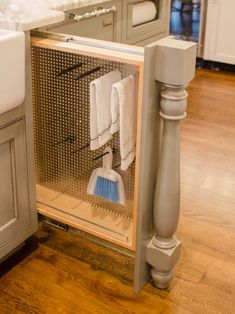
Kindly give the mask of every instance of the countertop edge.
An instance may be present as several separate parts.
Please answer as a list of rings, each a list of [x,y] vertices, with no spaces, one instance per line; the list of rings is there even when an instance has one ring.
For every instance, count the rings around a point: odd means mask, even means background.
[[[19,21],[21,22],[16,21],[0,20],[0,28],[5,29],[16,31],[27,31],[35,28],[42,27],[46,25],[48,25],[64,21],[65,20],[65,16],[64,12],[53,10],[49,10],[48,13],[38,17],[31,20]]]
[[[72,2],[72,3],[56,5],[53,5],[51,8],[54,10],[65,11],[63,12],[75,9],[79,9],[80,8],[98,4],[108,2],[112,0],[84,0],[76,3]]]

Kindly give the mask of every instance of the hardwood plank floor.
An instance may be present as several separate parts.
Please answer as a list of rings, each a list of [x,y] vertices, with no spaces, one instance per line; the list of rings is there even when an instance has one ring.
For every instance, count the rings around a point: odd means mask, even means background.
[[[150,282],[140,294],[132,293],[133,259],[80,237],[43,225],[38,233],[28,241],[26,247],[5,262],[0,268],[0,313],[114,313],[213,313],[230,314],[235,313],[235,74],[199,70],[189,88],[189,100],[188,117],[182,124],[182,152],[181,156],[182,188],[181,216],[177,236],[183,243],[182,256],[175,269],[175,276],[169,288],[164,291],[155,289]]]

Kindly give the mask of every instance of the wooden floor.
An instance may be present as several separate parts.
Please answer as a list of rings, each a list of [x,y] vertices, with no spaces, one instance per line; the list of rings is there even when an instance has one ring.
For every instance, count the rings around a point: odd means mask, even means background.
[[[28,241],[27,246],[1,266],[0,291],[0,313],[129,313],[197,313],[224,314],[235,313],[235,75],[200,70],[188,89],[190,95],[189,99],[188,118],[184,121],[182,129],[182,193],[181,216],[177,237],[183,241],[182,256],[175,270],[175,276],[169,289],[161,291],[154,288],[149,283],[139,295],[132,292],[133,260],[87,240],[43,225],[40,231]]]

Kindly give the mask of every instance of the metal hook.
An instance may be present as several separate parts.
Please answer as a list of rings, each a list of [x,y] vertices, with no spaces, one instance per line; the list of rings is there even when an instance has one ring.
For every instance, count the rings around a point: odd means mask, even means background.
[[[98,71],[102,68],[102,66],[98,66],[94,68],[78,75],[75,79],[76,80],[82,79],[83,78],[89,75]]]
[[[78,63],[73,65],[59,71],[57,75],[58,76],[63,76],[61,75],[66,74],[72,71],[77,68],[81,67],[82,66],[82,62],[80,62]]]
[[[76,150],[72,151],[72,153],[76,153],[81,151],[90,146],[90,143],[89,143],[85,144],[85,145],[81,147]]]
[[[110,153],[108,152],[106,152],[94,158],[92,158],[92,161],[95,161],[99,159],[108,154]],[[113,154],[116,152],[116,148],[114,147],[112,148]]]
[[[76,141],[77,137],[74,135],[70,135],[66,136],[63,140],[61,140],[52,145],[52,147],[54,147],[63,143],[64,142],[69,142],[67,143],[72,144]]]

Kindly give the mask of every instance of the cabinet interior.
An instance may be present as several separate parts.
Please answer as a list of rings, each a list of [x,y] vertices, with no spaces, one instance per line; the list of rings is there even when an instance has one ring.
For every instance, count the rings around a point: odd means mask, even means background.
[[[98,150],[91,151],[89,145],[89,85],[91,81],[115,69],[119,69],[123,78],[131,74],[135,74],[138,98],[138,121],[140,121],[143,66],[143,56],[136,54],[100,48],[90,47],[73,43],[63,43],[55,40],[47,39],[32,38],[32,67],[35,149],[37,192],[38,211],[42,214],[122,246],[134,250],[135,246],[135,232],[137,203],[138,168],[139,162],[138,154],[139,150],[138,146],[140,131],[140,123],[138,123],[136,160],[127,171],[121,171],[119,167],[120,163],[119,133],[115,134],[113,138],[106,146],[110,146],[115,149],[113,166],[116,171],[121,174],[124,184],[126,196],[126,206],[118,205],[87,194],[87,186],[93,170],[102,166],[102,158],[95,159],[102,155],[104,147]],[[98,66],[102,66],[100,70],[79,80],[74,79],[80,72],[85,72]],[[82,67],[63,75],[58,76],[59,71],[81,62]]]

